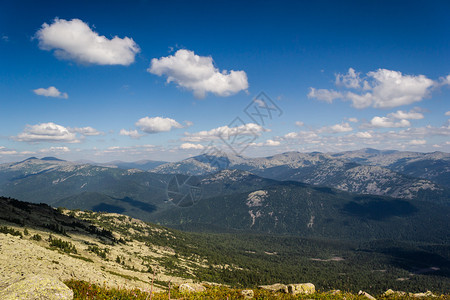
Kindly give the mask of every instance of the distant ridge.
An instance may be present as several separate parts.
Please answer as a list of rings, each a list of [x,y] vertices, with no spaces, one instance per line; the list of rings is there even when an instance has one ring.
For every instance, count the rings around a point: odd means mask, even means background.
[[[41,158],[41,160],[46,161],[64,161],[66,160],[59,159],[55,157],[43,157],[45,158]]]

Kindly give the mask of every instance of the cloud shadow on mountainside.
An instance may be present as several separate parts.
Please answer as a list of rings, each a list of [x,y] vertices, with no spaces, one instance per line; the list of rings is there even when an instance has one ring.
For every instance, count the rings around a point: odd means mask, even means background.
[[[152,212],[156,210],[156,206],[152,204],[136,200],[133,199],[129,197],[125,197],[121,199],[117,199],[116,197],[116,200],[127,203],[134,207],[138,208],[146,212]]]
[[[362,197],[355,197],[353,201],[346,203],[342,209],[343,212],[350,215],[373,220],[384,220],[395,216],[400,217],[404,217],[412,215],[418,211],[418,210],[414,205],[407,201],[398,199],[392,200],[388,200],[374,197],[370,197],[368,201]],[[363,202],[360,200],[366,200]]]
[[[93,211],[98,212],[116,213],[121,214],[126,211],[126,209],[122,207],[115,205],[110,204],[102,202],[98,204],[93,207]]]

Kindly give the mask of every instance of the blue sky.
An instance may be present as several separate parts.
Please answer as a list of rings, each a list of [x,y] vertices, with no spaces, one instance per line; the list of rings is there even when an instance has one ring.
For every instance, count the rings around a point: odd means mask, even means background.
[[[0,12],[0,139],[0,162],[15,161],[31,156],[55,156],[70,160],[87,159],[98,161],[151,159],[173,161],[217,149],[232,151],[245,156],[262,156],[289,151],[314,151],[331,152],[357,149],[365,147],[429,152],[434,151],[450,152],[450,58],[450,3],[445,1],[141,1],[19,1],[2,1]],[[252,120],[250,112],[260,112]]]

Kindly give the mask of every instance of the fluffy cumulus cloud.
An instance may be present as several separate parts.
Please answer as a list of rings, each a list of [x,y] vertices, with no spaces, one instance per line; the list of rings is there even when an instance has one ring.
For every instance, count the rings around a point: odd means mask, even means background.
[[[175,128],[183,128],[183,125],[182,125],[173,119],[169,118],[157,117],[146,117],[139,119],[135,124],[141,131],[152,134],[155,133],[163,132],[167,132]]]
[[[329,103],[331,103],[336,99],[342,98],[343,96],[341,93],[333,90],[321,89],[310,88],[310,92],[307,94],[308,98],[312,98]]]
[[[445,112],[445,116],[450,116],[450,111],[446,111],[448,112]]]
[[[389,117],[397,119],[407,119],[416,120],[423,119],[424,117],[424,115],[418,111],[412,110],[408,112],[407,112],[400,110],[396,111],[396,112],[388,114],[388,118]]]
[[[368,72],[365,77],[361,78],[359,74],[354,69],[350,68],[347,74],[336,74],[336,86],[342,87],[350,90],[340,92],[335,90],[321,89],[317,90],[312,87],[307,97],[313,98],[331,103],[334,99],[341,98],[345,100],[351,101],[353,106],[360,109],[368,107],[383,108],[389,108],[412,104],[412,103],[419,102],[430,95],[432,89],[440,84],[430,79],[423,75],[405,75],[398,71],[384,69]]]
[[[356,137],[364,139],[368,139],[372,138],[372,134],[371,133],[366,131],[365,132],[359,131],[361,132],[357,132],[355,135]]]
[[[206,131],[202,131],[195,133],[185,133],[185,137],[181,140],[191,142],[198,142],[209,141],[222,138],[227,139],[238,136],[260,136],[264,132],[271,131],[257,124],[252,123],[248,123],[239,126],[231,127],[227,126],[223,126]]]
[[[167,83],[174,82],[179,86],[187,89],[193,91],[194,95],[199,98],[204,98],[207,93],[212,93],[218,96],[229,96],[248,88],[247,74],[243,71],[221,71],[214,66],[212,57],[208,57],[196,55],[193,51],[182,49],[170,56],[152,59],[148,72],[160,76],[167,76]]]
[[[350,123],[343,123],[341,124],[336,124],[329,127],[329,131],[333,133],[337,133],[346,132],[352,131],[354,129],[348,124]]]
[[[103,133],[93,128],[88,126],[89,127],[83,127],[69,128],[70,131],[76,133],[78,133],[85,136],[97,136],[103,134]]]
[[[395,112],[390,113],[385,117],[376,116],[371,119],[370,122],[363,124],[362,127],[377,128],[399,128],[410,127],[412,123],[408,120],[419,120],[424,118],[424,115],[419,111],[424,111],[420,108],[416,107],[408,112],[406,111],[399,110]]]
[[[265,145],[268,146],[279,146],[281,144],[280,141],[275,141],[271,139],[267,140],[266,139]]]
[[[135,61],[135,55],[140,51],[139,46],[129,37],[120,38],[116,36],[110,39],[100,35],[91,29],[88,24],[79,19],[66,20],[56,18],[51,25],[44,23],[41,29],[37,31],[35,36],[39,41],[39,47],[44,50],[53,51],[56,57],[60,59],[73,60],[79,63],[86,64],[111,65],[129,65]]]
[[[396,121],[388,117],[382,117],[376,116],[371,119],[370,124],[366,124],[367,127],[380,128],[393,128],[406,127],[410,127],[411,125],[409,121],[405,119],[400,120]]]
[[[450,85],[450,75],[445,76],[447,77],[441,77],[440,80],[440,85]]]
[[[68,95],[69,94],[60,92],[56,87],[52,86],[51,86],[47,88],[39,88],[32,91],[37,95],[48,97],[52,97],[59,98],[68,99]]]
[[[67,128],[63,126],[51,122],[49,123],[42,123],[35,125],[27,125],[23,132],[19,134],[14,139],[18,141],[29,142],[60,142],[75,143],[80,141],[77,138],[76,133],[72,132]]]
[[[356,89],[360,87],[361,80],[360,77],[360,73],[355,72],[354,68],[349,68],[348,73],[346,74],[336,74],[336,85],[339,86],[344,86],[348,88],[351,88]]]
[[[203,150],[205,147],[203,145],[199,144],[187,143],[183,143],[182,145],[181,143],[180,149],[185,150],[192,150],[190,149],[199,150]]]
[[[131,130],[121,129],[119,133],[120,135],[124,136],[128,136],[132,138],[134,138],[136,139],[141,137],[143,135],[141,134],[136,130]]]

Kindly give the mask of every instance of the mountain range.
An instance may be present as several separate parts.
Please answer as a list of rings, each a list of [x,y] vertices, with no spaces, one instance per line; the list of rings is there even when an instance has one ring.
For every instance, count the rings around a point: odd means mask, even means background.
[[[450,198],[447,186],[425,178],[443,180],[448,174],[449,154],[436,152],[428,154],[368,149],[331,154],[290,152],[263,158],[247,158],[231,155],[202,155],[174,163],[161,164],[149,172],[142,170],[100,166],[94,163],[75,163],[53,158],[32,158],[19,162],[0,165],[0,194],[6,196],[37,203],[43,202],[56,207],[122,213],[145,220],[183,229],[198,231],[231,231],[235,230],[332,238],[363,239],[394,237],[404,240],[442,241],[448,238]],[[414,170],[417,178],[399,171],[411,170],[414,165],[421,166]]]
[[[358,151],[329,154],[316,152],[309,153],[289,152],[262,158],[245,158],[240,156],[223,154],[215,155],[202,155],[190,158],[179,162],[163,164],[155,168],[151,172],[170,174],[202,175],[216,172],[225,169],[237,169],[251,172],[262,177],[283,181],[290,180],[317,185],[323,185],[354,193],[379,195],[383,195],[406,199],[421,198],[433,198],[437,201],[446,202],[448,198],[448,189],[450,185],[450,155],[442,152],[424,153],[389,151],[383,151],[372,149],[363,149]]]

